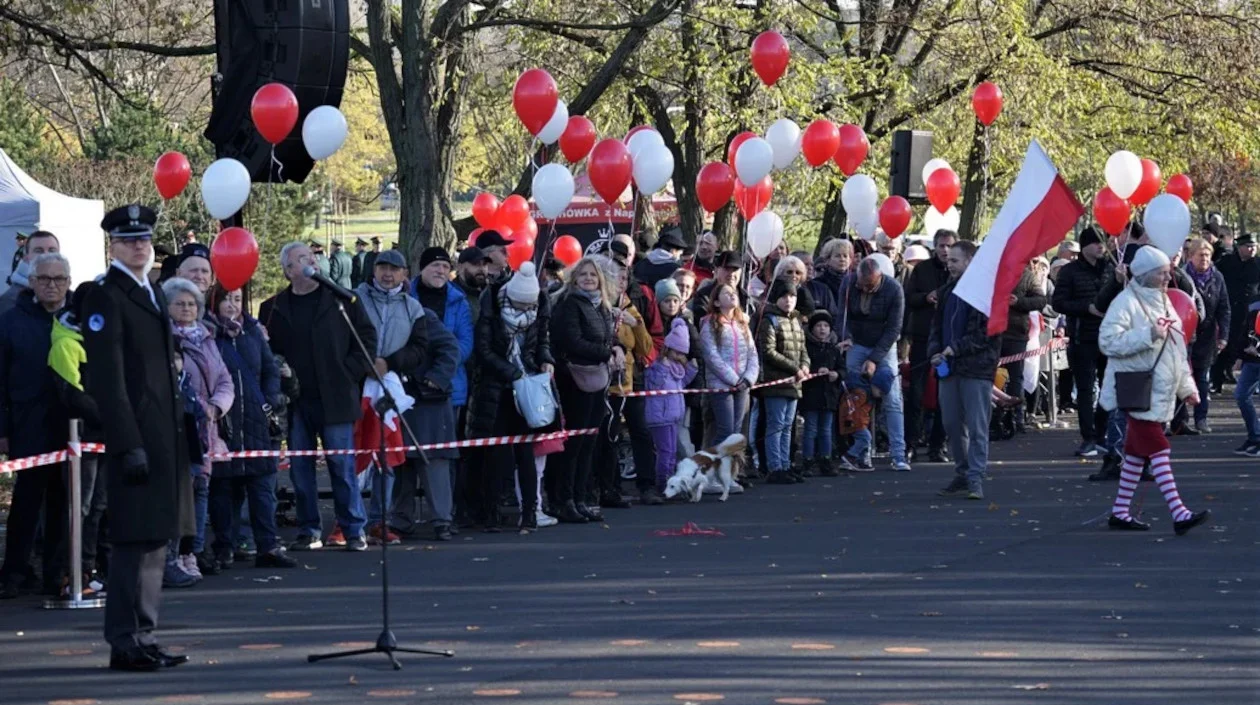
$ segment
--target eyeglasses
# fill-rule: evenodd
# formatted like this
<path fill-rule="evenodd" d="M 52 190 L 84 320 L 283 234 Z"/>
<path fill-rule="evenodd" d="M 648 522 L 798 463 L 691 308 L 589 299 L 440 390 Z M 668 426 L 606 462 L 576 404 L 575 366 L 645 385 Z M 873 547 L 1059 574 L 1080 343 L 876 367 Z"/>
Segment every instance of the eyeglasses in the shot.
<path fill-rule="evenodd" d="M 173 308 L 197 308 L 198 305 L 196 301 L 182 300 L 184 301 L 173 301 L 169 303 L 169 306 Z"/>
<path fill-rule="evenodd" d="M 48 276 L 38 275 L 32 278 L 34 282 L 40 285 L 45 286 L 53 285 L 59 287 L 67 286 L 70 280 L 69 277 L 63 276 Z"/>

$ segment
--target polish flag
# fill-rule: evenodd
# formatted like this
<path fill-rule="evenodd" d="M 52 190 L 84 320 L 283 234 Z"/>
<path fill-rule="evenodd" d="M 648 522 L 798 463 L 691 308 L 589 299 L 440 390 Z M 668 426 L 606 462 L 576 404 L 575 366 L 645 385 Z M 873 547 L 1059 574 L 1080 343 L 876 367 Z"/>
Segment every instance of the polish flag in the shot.
<path fill-rule="evenodd" d="M 1008 326 L 1009 298 L 1031 259 L 1059 244 L 1084 212 L 1084 207 L 1062 178 L 1040 145 L 1034 140 L 1030 145 L 1014 185 L 977 253 L 953 292 L 969 304 L 989 317 L 988 335 L 1002 334 Z"/>

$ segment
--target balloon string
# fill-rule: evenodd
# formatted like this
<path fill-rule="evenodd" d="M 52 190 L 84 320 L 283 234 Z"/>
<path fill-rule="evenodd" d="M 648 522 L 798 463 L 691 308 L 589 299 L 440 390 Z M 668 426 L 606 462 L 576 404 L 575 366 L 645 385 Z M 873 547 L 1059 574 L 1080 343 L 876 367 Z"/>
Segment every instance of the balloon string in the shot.
<path fill-rule="evenodd" d="M 987 211 L 987 198 L 991 175 L 990 165 L 991 157 L 991 137 L 990 126 L 983 126 L 983 158 L 982 175 L 983 179 L 981 192 L 977 210 L 978 216 L 975 221 L 978 230 L 982 223 Z"/>
<path fill-rule="evenodd" d="M 550 252 L 556 238 L 556 226 L 555 219 L 552 219 L 550 223 L 545 245 L 542 252 L 542 256 L 541 261 L 545 266 L 547 254 Z"/>

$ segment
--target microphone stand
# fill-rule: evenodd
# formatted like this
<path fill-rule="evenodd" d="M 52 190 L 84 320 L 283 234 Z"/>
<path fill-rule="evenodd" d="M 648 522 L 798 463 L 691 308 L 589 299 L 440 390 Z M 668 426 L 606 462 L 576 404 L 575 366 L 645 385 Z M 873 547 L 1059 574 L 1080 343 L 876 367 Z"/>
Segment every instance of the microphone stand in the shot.
<path fill-rule="evenodd" d="M 375 411 L 381 419 L 377 460 L 377 476 L 372 498 L 380 497 L 382 509 L 381 575 L 382 587 L 382 629 L 373 647 L 307 656 L 308 663 L 374 653 L 384 653 L 396 671 L 403 668 L 394 653 L 407 653 L 447 657 L 453 657 L 454 653 L 449 650 L 434 650 L 400 647 L 391 628 L 389 604 L 388 553 L 388 527 L 387 518 L 389 509 L 386 505 L 386 473 L 392 473 L 386 462 L 386 441 L 384 420 L 389 411 L 393 411 L 401 424 L 411 445 L 420 446 L 409 425 L 398 410 L 396 402 L 385 385 L 382 377 L 375 367 L 375 356 L 370 353 L 356 330 L 346 310 L 344 302 L 338 297 L 337 307 L 361 353 L 368 362 L 373 376 L 381 387 L 382 395 L 374 405 Z M 423 450 L 417 449 L 420 461 L 424 464 L 428 462 Z"/>

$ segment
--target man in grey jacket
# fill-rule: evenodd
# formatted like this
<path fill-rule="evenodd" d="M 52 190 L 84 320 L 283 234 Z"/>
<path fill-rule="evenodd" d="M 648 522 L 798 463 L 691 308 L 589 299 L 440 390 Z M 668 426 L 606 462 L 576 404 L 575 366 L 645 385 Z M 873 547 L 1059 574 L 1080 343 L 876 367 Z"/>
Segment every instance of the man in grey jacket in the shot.
<path fill-rule="evenodd" d="M 904 420 L 896 345 L 902 330 L 905 306 L 903 290 L 894 278 L 881 272 L 878 260 L 869 256 L 860 262 L 857 275 L 850 281 L 841 333 L 847 352 L 847 373 L 870 380 L 880 367 L 886 367 L 895 378 L 890 393 L 881 400 L 894 471 L 909 471 L 911 467 L 907 459 Z M 850 466 L 849 470 L 864 469 Z"/>
<path fill-rule="evenodd" d="M 56 253 L 60 251 L 59 239 L 53 234 L 46 231 L 36 231 L 30 235 L 26 242 L 23 258 L 19 261 L 9 280 L 11 285 L 0 298 L 0 315 L 14 307 L 21 293 L 30 291 L 29 278 L 33 273 L 30 269 L 32 261 L 40 255 L 48 253 Z"/>

